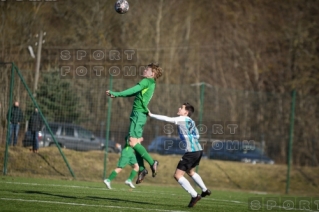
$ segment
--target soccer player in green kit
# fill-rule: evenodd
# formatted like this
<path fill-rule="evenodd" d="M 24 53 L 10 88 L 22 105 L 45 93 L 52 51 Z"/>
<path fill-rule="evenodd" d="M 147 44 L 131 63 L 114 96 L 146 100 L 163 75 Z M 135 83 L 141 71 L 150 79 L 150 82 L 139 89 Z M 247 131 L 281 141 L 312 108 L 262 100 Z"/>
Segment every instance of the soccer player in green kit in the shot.
<path fill-rule="evenodd" d="M 152 63 L 147 66 L 143 73 L 143 79 L 136 85 L 126 90 L 120 92 L 116 92 L 108 90 L 106 92 L 107 95 L 113 98 L 120 97 L 130 97 L 135 96 L 132 111 L 130 117 L 130 121 L 129 132 L 126 141 L 126 146 L 130 146 L 135 150 L 136 156 L 137 161 L 139 166 L 139 171 L 138 178 L 135 184 L 138 184 L 142 182 L 146 174 L 148 173 L 144 166 L 143 158 L 148 162 L 152 171 L 152 176 L 155 177 L 157 173 L 157 169 L 159 164 L 157 160 L 153 160 L 145 148 L 140 144 L 140 140 L 142 137 L 143 132 L 143 128 L 147 120 L 148 112 L 148 105 L 153 95 L 156 85 L 156 80 L 162 76 L 162 68 L 155 64 Z"/>
<path fill-rule="evenodd" d="M 111 189 L 111 181 L 115 179 L 117 175 L 121 172 L 126 165 L 130 165 L 132 168 L 132 170 L 129 177 L 128 178 L 124 183 L 132 188 L 136 188 L 135 187 L 132 182 L 136 175 L 139 170 L 139 165 L 138 165 L 136 157 L 134 151 L 131 146 L 126 145 L 126 146 L 121 152 L 121 156 L 118 162 L 117 167 L 111 173 L 108 178 L 103 181 L 107 188 L 110 189 Z M 141 138 L 139 142 L 143 142 L 143 138 Z"/>

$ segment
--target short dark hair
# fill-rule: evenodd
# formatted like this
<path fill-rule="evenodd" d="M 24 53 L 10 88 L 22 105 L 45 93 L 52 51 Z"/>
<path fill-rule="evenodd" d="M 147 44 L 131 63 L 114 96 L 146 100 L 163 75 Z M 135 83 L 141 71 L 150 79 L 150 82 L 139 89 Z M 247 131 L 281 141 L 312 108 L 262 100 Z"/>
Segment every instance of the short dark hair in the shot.
<path fill-rule="evenodd" d="M 195 111 L 194 107 L 189 103 L 187 102 L 182 105 L 185 105 L 185 108 L 188 112 L 188 116 L 191 117 L 191 116 Z"/>

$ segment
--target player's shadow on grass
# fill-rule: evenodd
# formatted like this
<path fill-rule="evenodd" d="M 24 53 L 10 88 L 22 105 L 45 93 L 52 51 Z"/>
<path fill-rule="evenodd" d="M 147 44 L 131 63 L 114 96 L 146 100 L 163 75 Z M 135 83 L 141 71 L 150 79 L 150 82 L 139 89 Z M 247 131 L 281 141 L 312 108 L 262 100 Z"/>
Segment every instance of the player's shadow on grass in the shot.
<path fill-rule="evenodd" d="M 58 197 L 72 199 L 77 199 L 77 197 L 71 196 L 61 195 L 48 193 L 44 192 L 34 191 L 25 191 L 25 193 L 30 194 L 45 195 Z"/>
<path fill-rule="evenodd" d="M 127 202 L 139 204 L 150 205 L 154 205 L 154 203 L 143 202 L 139 201 L 134 201 L 126 199 L 112 198 L 105 198 L 93 196 L 88 196 L 84 198 L 80 198 L 72 196 L 62 195 L 49 193 L 45 192 L 35 191 L 25 191 L 25 193 L 30 194 L 45 195 L 58 197 L 62 198 L 75 199 L 80 199 L 97 200 L 105 200 L 115 202 L 123 202 L 127 203 Z"/>
<path fill-rule="evenodd" d="M 132 203 L 141 204 L 150 205 L 154 205 L 154 203 L 142 202 L 138 201 L 134 201 L 126 199 L 110 198 L 105 198 L 93 196 L 87 196 L 86 199 L 95 200 L 106 200 L 116 202 L 123 202 L 128 203 L 128 202 Z"/>

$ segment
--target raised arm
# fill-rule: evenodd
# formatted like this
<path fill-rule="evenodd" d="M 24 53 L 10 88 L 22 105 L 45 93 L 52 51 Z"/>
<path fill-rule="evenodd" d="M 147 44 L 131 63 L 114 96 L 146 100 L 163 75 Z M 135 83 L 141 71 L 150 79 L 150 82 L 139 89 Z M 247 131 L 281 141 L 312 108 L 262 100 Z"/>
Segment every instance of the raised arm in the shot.
<path fill-rule="evenodd" d="M 119 92 L 109 91 L 107 92 L 115 97 L 129 97 L 134 96 L 134 95 L 142 90 L 142 86 L 139 84 L 136 85 L 126 90 Z"/>

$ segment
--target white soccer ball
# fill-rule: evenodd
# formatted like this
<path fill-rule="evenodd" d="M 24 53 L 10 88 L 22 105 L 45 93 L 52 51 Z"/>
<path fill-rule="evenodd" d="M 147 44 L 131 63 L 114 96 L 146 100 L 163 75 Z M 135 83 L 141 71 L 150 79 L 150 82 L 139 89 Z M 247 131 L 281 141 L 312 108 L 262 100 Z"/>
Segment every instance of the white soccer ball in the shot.
<path fill-rule="evenodd" d="M 116 12 L 120 14 L 126 14 L 124 13 L 128 12 L 129 8 L 129 2 L 128 4 L 127 0 L 117 0 L 114 7 L 115 7 Z"/>

